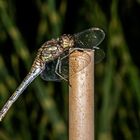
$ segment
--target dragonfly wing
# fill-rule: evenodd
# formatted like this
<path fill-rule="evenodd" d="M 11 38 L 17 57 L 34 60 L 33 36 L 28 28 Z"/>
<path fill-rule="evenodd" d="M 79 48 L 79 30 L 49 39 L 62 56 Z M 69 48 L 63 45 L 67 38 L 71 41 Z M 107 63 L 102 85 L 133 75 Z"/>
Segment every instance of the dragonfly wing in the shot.
<path fill-rule="evenodd" d="M 55 60 L 49 63 L 46 63 L 44 71 L 40 74 L 41 78 L 46 81 L 59 81 L 62 79 L 55 73 L 55 69 L 57 62 L 57 60 Z"/>
<path fill-rule="evenodd" d="M 85 30 L 81 32 L 74 34 L 75 42 L 75 47 L 78 48 L 83 48 L 94 49 L 94 47 L 99 45 L 103 40 L 105 38 L 105 34 L 104 31 L 98 28 L 92 28 Z"/>
<path fill-rule="evenodd" d="M 95 64 L 99 63 L 100 62 L 104 59 L 105 55 L 105 52 L 101 49 L 97 48 L 95 49 L 94 60 Z"/>
<path fill-rule="evenodd" d="M 98 47 L 97 46 L 102 42 L 105 37 L 105 35 L 104 31 L 98 28 L 92 28 L 88 29 L 79 33 L 75 34 L 74 33 L 75 43 L 75 48 L 81 48 L 90 49 L 94 49 L 95 51 L 95 63 L 99 63 L 105 56 L 105 54 L 103 50 L 102 50 Z"/>
<path fill-rule="evenodd" d="M 62 76 L 63 77 L 66 79 L 68 79 L 68 57 L 64 57 L 66 58 L 61 60 L 63 61 L 60 61 L 59 66 L 57 69 L 57 71 L 56 68 L 56 67 L 58 59 L 54 59 L 56 60 L 49 62 L 51 63 L 46 63 L 44 71 L 40 74 L 41 78 L 46 81 L 56 81 L 60 82 L 59 81 L 63 80 Z M 63 57 L 68 54 L 65 54 L 68 52 L 66 52 L 59 58 L 63 58 Z M 56 71 L 59 73 L 59 75 L 55 73 L 57 72 Z"/>

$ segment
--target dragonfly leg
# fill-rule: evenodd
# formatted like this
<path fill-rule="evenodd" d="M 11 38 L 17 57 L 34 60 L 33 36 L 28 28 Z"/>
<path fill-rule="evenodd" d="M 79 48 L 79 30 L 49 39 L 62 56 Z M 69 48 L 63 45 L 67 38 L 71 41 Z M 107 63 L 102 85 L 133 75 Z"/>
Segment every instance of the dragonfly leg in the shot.
<path fill-rule="evenodd" d="M 56 68 L 55 69 L 55 73 L 61 78 L 66 81 L 68 81 L 65 77 L 61 75 L 61 58 L 59 57 L 57 61 Z"/>

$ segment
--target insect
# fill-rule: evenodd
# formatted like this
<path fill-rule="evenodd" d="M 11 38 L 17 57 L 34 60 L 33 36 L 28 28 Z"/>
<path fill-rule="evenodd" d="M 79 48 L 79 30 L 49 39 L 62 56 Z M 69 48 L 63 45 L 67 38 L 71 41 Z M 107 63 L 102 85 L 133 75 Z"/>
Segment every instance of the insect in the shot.
<path fill-rule="evenodd" d="M 41 74 L 41 76 L 44 80 L 51 81 L 55 81 L 65 79 L 68 73 L 67 69 L 68 63 L 68 59 L 64 59 L 64 58 L 68 58 L 69 54 L 72 53 L 69 49 L 74 48 L 74 50 L 81 50 L 88 49 L 95 50 L 95 62 L 97 62 L 101 61 L 104 57 L 104 52 L 98 47 L 97 47 L 103 40 L 105 36 L 105 34 L 102 29 L 96 28 L 91 28 L 78 33 L 77 33 L 73 35 L 65 34 L 56 39 L 53 39 L 46 42 L 39 49 L 36 57 L 29 72 L 25 78 L 19 86 L 8 100 L 3 107 L 0 112 L 0 122 L 12 105 L 23 92 L 27 87 L 37 76 Z"/>

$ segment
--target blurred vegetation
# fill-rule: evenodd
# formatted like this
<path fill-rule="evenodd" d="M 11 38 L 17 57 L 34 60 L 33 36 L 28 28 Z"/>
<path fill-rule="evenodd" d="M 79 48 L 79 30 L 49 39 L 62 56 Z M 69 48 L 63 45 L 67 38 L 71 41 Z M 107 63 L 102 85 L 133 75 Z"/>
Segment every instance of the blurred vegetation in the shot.
<path fill-rule="evenodd" d="M 105 31 L 106 37 L 104 41 L 101 45 L 106 53 L 106 57 L 102 63 L 96 65 L 95 75 L 96 117 L 96 140 L 140 140 L 140 90 L 139 86 L 140 82 L 139 73 L 139 68 L 140 64 L 139 59 L 139 53 L 138 44 L 140 35 L 140 0 L 109 0 L 105 1 L 101 0 L 84 0 L 80 1 L 68 0 L 26 0 L 22 1 L 16 0 L 0 0 L 0 107 L 2 107 L 6 101 L 27 74 L 34 59 L 38 48 L 47 40 L 58 37 L 63 33 L 75 33 L 94 26 L 101 28 Z M 28 88 L 24 93 L 12 107 L 4 119 L 0 124 L 0 140 L 29 140 L 33 139 L 42 140 L 68 140 L 68 84 L 64 82 L 57 83 L 55 82 L 45 82 L 38 77 Z"/>

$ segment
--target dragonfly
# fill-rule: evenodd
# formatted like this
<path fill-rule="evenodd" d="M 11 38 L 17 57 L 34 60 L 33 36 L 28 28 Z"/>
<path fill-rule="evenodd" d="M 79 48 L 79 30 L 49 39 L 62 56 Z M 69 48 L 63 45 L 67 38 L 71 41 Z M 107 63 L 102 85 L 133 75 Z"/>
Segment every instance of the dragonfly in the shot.
<path fill-rule="evenodd" d="M 42 79 L 48 81 L 52 81 L 67 80 L 68 76 L 68 60 L 69 54 L 76 50 L 81 50 L 88 49 L 95 50 L 95 63 L 99 62 L 104 58 L 105 54 L 103 50 L 98 47 L 98 46 L 104 39 L 105 38 L 105 34 L 103 30 L 99 28 L 95 27 L 84 30 L 85 31 L 80 32 L 72 35 L 68 34 L 64 34 L 58 38 L 47 41 L 39 48 L 36 57 L 28 74 L 27 75 L 8 100 L 2 108 L 0 112 L 0 122 L 4 118 L 6 114 L 12 105 L 18 98 L 32 81 L 38 76 L 41 75 Z"/>

